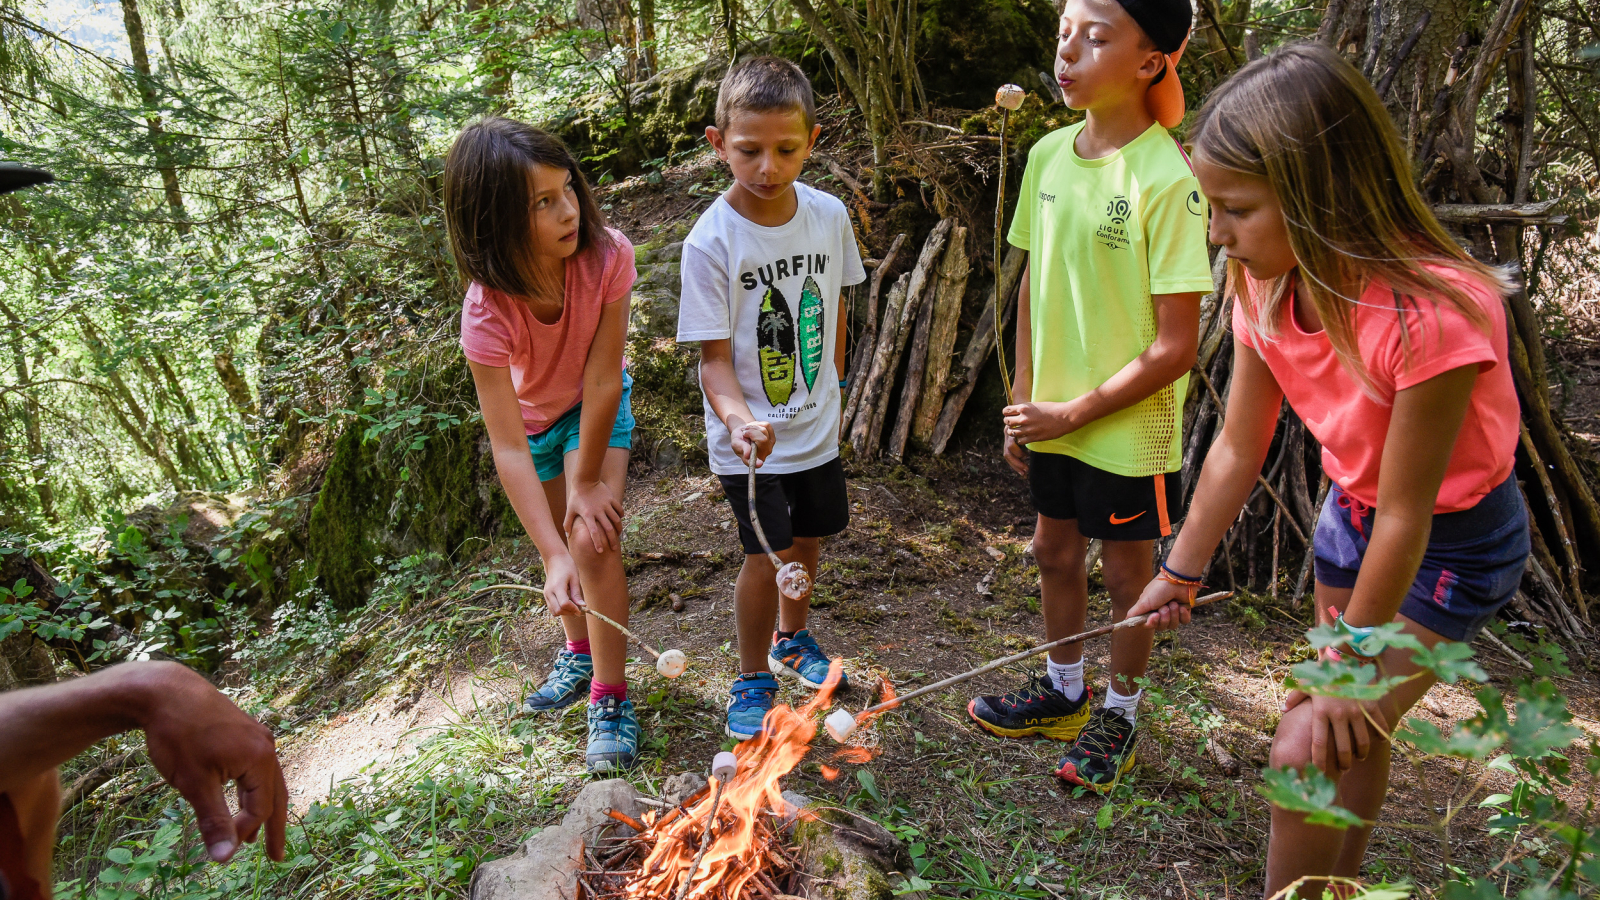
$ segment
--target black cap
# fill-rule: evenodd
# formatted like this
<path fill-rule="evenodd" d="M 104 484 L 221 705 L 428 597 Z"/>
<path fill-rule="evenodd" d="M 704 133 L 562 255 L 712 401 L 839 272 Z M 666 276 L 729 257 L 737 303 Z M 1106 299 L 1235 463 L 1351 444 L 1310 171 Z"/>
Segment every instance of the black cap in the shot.
<path fill-rule="evenodd" d="M 1189 34 L 1194 19 L 1190 0 L 1117 0 L 1163 54 L 1171 54 L 1177 51 Z"/>
<path fill-rule="evenodd" d="M 7 193 L 38 184 L 53 182 L 53 176 L 47 171 L 8 162 L 0 162 L 0 194 Z"/>

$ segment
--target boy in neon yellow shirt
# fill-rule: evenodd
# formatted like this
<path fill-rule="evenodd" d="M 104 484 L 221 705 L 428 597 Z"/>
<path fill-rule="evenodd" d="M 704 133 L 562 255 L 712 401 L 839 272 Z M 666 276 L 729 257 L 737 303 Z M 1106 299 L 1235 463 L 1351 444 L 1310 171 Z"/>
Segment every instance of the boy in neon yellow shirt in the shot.
<path fill-rule="evenodd" d="M 1179 481 L 1182 404 L 1198 344 L 1199 298 L 1213 288 L 1207 252 L 1205 203 L 1180 147 L 1166 131 L 1183 118 L 1183 96 L 1175 69 L 1193 20 L 1188 0 L 1067 0 L 1060 21 L 1055 71 L 1070 107 L 1087 111 L 1084 122 L 1047 135 L 1031 150 L 1009 241 L 1031 253 L 1018 312 L 1016 395 L 1005 411 L 1005 459 L 1028 480 L 1039 518 L 1034 541 L 1047 637 L 1055 639 L 1084 630 L 1087 601 L 1086 555 L 1089 538 L 1102 539 L 1102 573 L 1119 621 L 1151 578 L 1153 541 L 1168 534 L 1182 510 Z M 973 698 L 968 712 L 980 728 L 1001 736 L 1041 735 L 1072 743 L 1056 774 L 1073 784 L 1104 793 L 1134 762 L 1136 710 L 1151 645 L 1149 630 L 1123 630 L 1112 639 L 1112 682 L 1098 710 L 1084 681 L 1081 644 L 1051 651 L 1047 675 L 1011 693 Z"/>

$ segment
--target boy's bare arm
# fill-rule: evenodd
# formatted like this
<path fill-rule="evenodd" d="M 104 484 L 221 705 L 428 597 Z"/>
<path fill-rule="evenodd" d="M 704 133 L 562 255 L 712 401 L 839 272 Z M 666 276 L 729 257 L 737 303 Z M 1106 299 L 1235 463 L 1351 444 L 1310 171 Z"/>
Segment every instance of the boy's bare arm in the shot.
<path fill-rule="evenodd" d="M 835 354 L 835 368 L 840 380 L 844 380 L 847 375 L 846 367 L 847 353 L 848 327 L 850 311 L 846 303 L 845 295 L 841 292 L 838 306 L 839 310 Z"/>
<path fill-rule="evenodd" d="M 762 433 L 753 446 L 759 460 L 770 454 L 775 443 L 775 434 L 766 422 L 757 422 L 746 401 L 733 364 L 731 342 L 727 339 L 701 341 L 700 373 L 702 389 L 713 412 L 730 430 L 732 448 L 739 457 L 747 462 L 752 445 L 746 437 L 746 425 L 756 424 Z"/>
<path fill-rule="evenodd" d="M 1096 388 L 1072 400 L 1063 402 L 1025 402 L 1019 394 L 1015 405 L 1006 408 L 1006 422 L 1017 442 L 1024 444 L 1054 439 L 1144 400 L 1175 381 L 1193 366 L 1197 354 L 1200 292 L 1153 295 L 1152 300 L 1157 329 L 1156 339 L 1145 351 Z"/>

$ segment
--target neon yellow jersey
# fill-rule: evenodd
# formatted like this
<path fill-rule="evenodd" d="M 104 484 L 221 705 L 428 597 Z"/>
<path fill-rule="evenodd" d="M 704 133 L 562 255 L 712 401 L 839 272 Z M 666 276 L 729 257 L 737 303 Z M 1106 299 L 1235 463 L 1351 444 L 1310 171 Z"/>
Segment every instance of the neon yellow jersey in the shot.
<path fill-rule="evenodd" d="M 1179 147 L 1158 123 L 1110 156 L 1085 160 L 1075 153 L 1074 142 L 1082 122 L 1047 135 L 1031 149 L 1008 242 L 1029 252 L 1033 400 L 1069 401 L 1098 387 L 1148 348 L 1157 336 L 1151 295 L 1213 290 L 1206 240 L 1207 204 Z M 1140 402 L 1060 438 L 1028 445 L 1035 451 L 1067 454 L 1103 470 L 1135 478 L 1169 473 L 1181 467 L 1181 419 L 1188 374 Z"/>

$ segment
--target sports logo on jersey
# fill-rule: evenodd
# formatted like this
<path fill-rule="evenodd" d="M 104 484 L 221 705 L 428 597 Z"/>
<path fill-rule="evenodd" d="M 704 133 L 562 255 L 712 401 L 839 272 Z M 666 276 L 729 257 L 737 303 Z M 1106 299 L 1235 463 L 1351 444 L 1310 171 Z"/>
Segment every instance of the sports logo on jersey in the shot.
<path fill-rule="evenodd" d="M 1196 216 L 1202 216 L 1204 211 L 1204 206 L 1198 191 L 1195 190 L 1190 192 L 1186 200 L 1186 205 L 1189 212 Z"/>
<path fill-rule="evenodd" d="M 1111 250 L 1128 249 L 1130 245 L 1126 226 L 1126 222 L 1131 213 L 1131 205 L 1125 195 L 1116 195 L 1107 205 L 1105 213 L 1108 220 L 1097 227 L 1095 240 Z"/>

